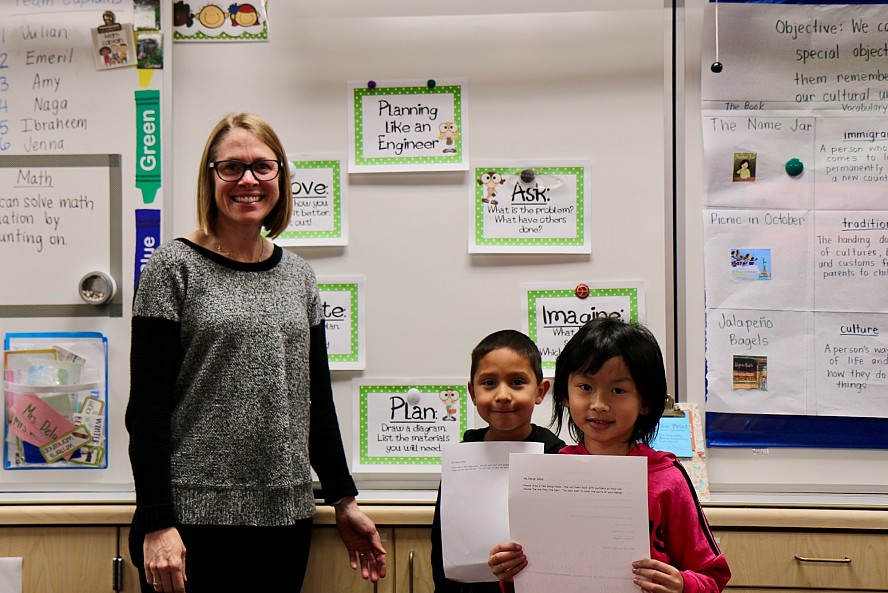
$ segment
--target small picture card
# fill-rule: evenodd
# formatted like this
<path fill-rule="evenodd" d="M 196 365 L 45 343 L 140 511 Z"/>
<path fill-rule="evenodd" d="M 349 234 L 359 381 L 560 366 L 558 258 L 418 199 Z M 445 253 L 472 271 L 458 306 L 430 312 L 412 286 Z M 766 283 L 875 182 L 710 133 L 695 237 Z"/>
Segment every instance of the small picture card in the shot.
<path fill-rule="evenodd" d="M 144 31 L 136 33 L 137 57 L 137 65 L 139 69 L 163 69 L 163 34 L 156 31 Z"/>
<path fill-rule="evenodd" d="M 591 253 L 591 242 L 588 217 L 590 200 L 589 163 L 575 161 L 559 163 L 531 163 L 506 165 L 495 163 L 472 163 L 472 182 L 469 194 L 469 253 Z"/>
<path fill-rule="evenodd" d="M 291 175 L 291 186 L 292 212 L 290 222 L 286 230 L 275 238 L 275 243 L 284 246 L 331 246 L 348 245 L 347 178 L 345 154 L 330 156 L 299 155 L 288 156 Z"/>
<path fill-rule="evenodd" d="M 344 277 L 319 277 L 318 286 L 323 308 L 327 343 L 327 351 L 330 370 L 360 370 L 365 368 L 365 283 L 364 277 Z"/>
<path fill-rule="evenodd" d="M 370 84 L 366 82 L 352 82 L 348 83 L 349 101 L 349 173 L 399 171 L 448 171 L 468 169 L 467 81 L 457 79 L 432 81 L 389 81 Z"/>
<path fill-rule="evenodd" d="M 615 317 L 632 322 L 644 322 L 644 282 L 592 283 L 522 284 L 522 309 L 524 313 L 524 329 L 528 336 L 535 341 L 541 352 L 544 371 L 554 371 L 555 361 L 564 346 L 580 327 L 593 319 L 601 317 Z"/>
<path fill-rule="evenodd" d="M 738 152 L 733 154 L 733 169 L 732 180 L 735 182 L 753 182 L 756 178 L 756 153 L 752 152 Z"/>
<path fill-rule="evenodd" d="M 85 398 L 79 411 L 81 414 L 88 415 L 97 415 L 103 413 L 105 403 L 99 398 L 93 396 L 89 396 Z"/>
<path fill-rule="evenodd" d="M 92 29 L 93 51 L 95 64 L 98 71 L 124 67 L 133 67 L 137 65 L 136 54 L 136 46 L 134 38 L 132 23 L 117 24 L 115 14 L 111 11 L 105 11 L 103 15 L 104 25 Z"/>
<path fill-rule="evenodd" d="M 105 451 L 104 447 L 89 445 L 84 445 L 78 449 L 79 455 L 74 456 L 68 461 L 71 463 L 87 466 L 97 467 L 101 465 L 104 459 Z"/>
<path fill-rule="evenodd" d="M 732 360 L 732 386 L 734 390 L 740 390 L 755 389 L 761 391 L 767 391 L 767 356 L 743 355 L 733 355 Z"/>
<path fill-rule="evenodd" d="M 136 31 L 143 31 L 148 30 L 159 31 L 161 28 L 161 13 L 160 0 L 134 0 L 134 23 Z"/>
<path fill-rule="evenodd" d="M 473 421 L 474 413 L 469 408 L 468 390 L 465 383 L 448 380 L 431 380 L 420 382 L 396 381 L 367 381 L 355 380 L 352 385 L 355 393 L 354 430 L 353 470 L 357 471 L 416 472 L 437 471 L 441 463 L 442 445 L 460 442 L 462 435 Z"/>
<path fill-rule="evenodd" d="M 772 274 L 770 267 L 772 263 L 771 253 L 771 249 L 757 249 L 737 248 L 731 250 L 731 280 L 771 280 Z"/>
<path fill-rule="evenodd" d="M 52 463 L 72 454 L 78 449 L 92 440 L 92 436 L 85 425 L 80 425 L 39 447 L 40 451 L 47 463 Z"/>
<path fill-rule="evenodd" d="M 95 446 L 103 445 L 105 431 L 105 415 L 91 415 L 78 413 L 71 416 L 75 424 L 86 426 L 90 432 L 92 436 L 91 444 Z"/>

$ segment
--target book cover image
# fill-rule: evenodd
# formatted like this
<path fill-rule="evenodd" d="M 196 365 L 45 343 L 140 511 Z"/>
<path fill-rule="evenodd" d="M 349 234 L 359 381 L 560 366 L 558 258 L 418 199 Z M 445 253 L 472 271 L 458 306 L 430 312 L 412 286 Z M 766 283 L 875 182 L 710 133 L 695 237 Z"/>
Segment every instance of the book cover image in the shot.
<path fill-rule="evenodd" d="M 733 154 L 733 171 L 732 178 L 734 182 L 751 182 L 756 180 L 756 153 L 752 152 L 739 152 Z"/>
<path fill-rule="evenodd" d="M 760 391 L 767 391 L 767 356 L 734 355 L 733 360 L 732 385 L 734 390 L 739 390 L 756 389 Z"/>

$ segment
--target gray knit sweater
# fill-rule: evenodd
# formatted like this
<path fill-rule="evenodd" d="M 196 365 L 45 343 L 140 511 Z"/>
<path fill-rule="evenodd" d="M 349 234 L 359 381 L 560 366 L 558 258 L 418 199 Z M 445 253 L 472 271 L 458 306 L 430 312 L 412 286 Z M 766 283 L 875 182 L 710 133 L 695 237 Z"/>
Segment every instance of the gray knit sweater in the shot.
<path fill-rule="evenodd" d="M 230 525 L 286 525 L 313 515 L 314 509 L 309 457 L 320 475 L 329 501 L 357 493 L 347 469 L 330 388 L 319 299 L 314 272 L 302 258 L 276 247 L 271 259 L 257 264 L 240 264 L 181 239 L 165 244 L 152 255 L 141 275 L 133 306 L 132 386 L 126 421 L 131 435 L 130 452 L 137 492 L 137 522 L 147 531 L 175 523 Z"/>

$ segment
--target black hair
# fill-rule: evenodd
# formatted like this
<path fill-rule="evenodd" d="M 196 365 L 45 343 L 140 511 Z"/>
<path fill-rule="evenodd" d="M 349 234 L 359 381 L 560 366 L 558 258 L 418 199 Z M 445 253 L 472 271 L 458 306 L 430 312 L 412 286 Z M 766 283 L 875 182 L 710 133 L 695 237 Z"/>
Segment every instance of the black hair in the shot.
<path fill-rule="evenodd" d="M 553 408 L 551 426 L 555 427 L 556 435 L 560 432 L 565 414 L 570 435 L 578 442 L 582 441 L 583 433 L 570 416 L 568 406 L 568 385 L 571 374 L 596 374 L 610 358 L 620 357 L 628 369 L 640 396 L 644 413 L 639 415 L 636 421 L 632 437 L 632 441 L 649 444 L 656 433 L 659 420 L 663 413 L 667 394 L 665 367 L 661 350 L 655 337 L 647 328 L 637 323 L 629 323 L 618 318 L 606 317 L 592 320 L 579 329 L 563 348 L 556 361 L 553 389 Z"/>
<path fill-rule="evenodd" d="M 493 351 L 502 348 L 511 350 L 526 360 L 530 365 L 539 384 L 543 379 L 541 355 L 537 345 L 525 334 L 516 330 L 507 329 L 495 332 L 482 339 L 474 348 L 471 355 L 470 381 L 473 381 L 480 361 L 488 354 Z"/>

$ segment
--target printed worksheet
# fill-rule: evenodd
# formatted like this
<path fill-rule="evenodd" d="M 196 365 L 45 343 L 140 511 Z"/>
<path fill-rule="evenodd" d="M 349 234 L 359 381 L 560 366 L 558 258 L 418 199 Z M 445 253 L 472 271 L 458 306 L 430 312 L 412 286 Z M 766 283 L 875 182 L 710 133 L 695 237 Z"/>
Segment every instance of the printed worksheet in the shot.
<path fill-rule="evenodd" d="M 632 562 L 650 556 L 650 541 L 648 528 L 647 461 L 644 457 L 621 457 L 590 455 L 543 455 L 511 454 L 509 473 L 509 520 L 511 539 L 522 545 L 529 564 L 515 577 L 515 593 L 536 593 L 542 591 L 557 591 L 561 593 L 637 593 L 639 587 L 633 583 Z"/>

